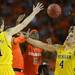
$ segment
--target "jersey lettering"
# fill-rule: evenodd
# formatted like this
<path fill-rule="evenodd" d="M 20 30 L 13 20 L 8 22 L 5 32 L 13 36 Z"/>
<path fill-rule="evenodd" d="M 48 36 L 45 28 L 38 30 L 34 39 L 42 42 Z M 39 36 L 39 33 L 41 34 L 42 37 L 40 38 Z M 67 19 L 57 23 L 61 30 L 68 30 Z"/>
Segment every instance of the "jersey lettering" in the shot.
<path fill-rule="evenodd" d="M 64 61 L 62 60 L 60 63 L 61 69 L 63 69 L 64 65 Z"/>

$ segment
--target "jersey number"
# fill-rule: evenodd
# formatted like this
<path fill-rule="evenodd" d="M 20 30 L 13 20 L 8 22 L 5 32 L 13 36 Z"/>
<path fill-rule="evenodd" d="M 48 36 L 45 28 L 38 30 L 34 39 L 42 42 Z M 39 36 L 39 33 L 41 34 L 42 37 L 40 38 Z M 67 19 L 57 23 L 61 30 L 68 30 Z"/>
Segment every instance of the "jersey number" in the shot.
<path fill-rule="evenodd" d="M 63 59 L 60 63 L 61 68 L 65 67 L 64 66 L 64 63 Z"/>

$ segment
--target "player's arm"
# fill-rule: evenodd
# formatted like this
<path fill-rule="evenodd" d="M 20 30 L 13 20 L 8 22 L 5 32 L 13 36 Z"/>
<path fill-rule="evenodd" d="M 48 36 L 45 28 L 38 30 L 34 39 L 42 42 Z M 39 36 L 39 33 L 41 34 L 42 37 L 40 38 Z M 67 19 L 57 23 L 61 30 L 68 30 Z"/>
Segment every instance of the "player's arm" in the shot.
<path fill-rule="evenodd" d="M 26 40 L 22 32 L 19 32 L 19 36 L 14 39 L 14 42 L 19 43 L 27 42 L 26 41 Z"/>
<path fill-rule="evenodd" d="M 55 45 L 49 44 L 47 44 L 43 42 L 36 40 L 35 40 L 31 38 L 27 38 L 27 42 L 31 44 L 36 47 L 38 47 L 47 51 L 53 52 L 57 50 L 59 50 L 57 49 L 61 46 L 58 44 L 53 44 Z"/>
<path fill-rule="evenodd" d="M 36 14 L 38 14 L 42 9 L 43 11 L 43 7 L 42 3 L 38 3 L 35 8 L 33 5 L 33 12 L 21 23 L 16 26 L 11 28 L 7 30 L 10 35 L 13 35 L 17 33 L 23 29 L 32 21 Z"/>

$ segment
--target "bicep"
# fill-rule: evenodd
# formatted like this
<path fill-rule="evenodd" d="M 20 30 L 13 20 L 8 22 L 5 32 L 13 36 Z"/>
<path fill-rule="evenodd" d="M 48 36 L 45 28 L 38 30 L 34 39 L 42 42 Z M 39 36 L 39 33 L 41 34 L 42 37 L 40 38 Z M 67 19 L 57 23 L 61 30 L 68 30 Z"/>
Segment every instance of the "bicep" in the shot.
<path fill-rule="evenodd" d="M 33 46 L 38 47 L 47 51 L 51 51 L 51 52 L 56 50 L 54 46 L 55 45 L 45 43 L 41 41 L 36 40 L 29 38 L 28 38 L 27 42 L 33 45 Z"/>
<path fill-rule="evenodd" d="M 39 41 L 39 43 L 36 43 L 39 45 L 36 45 L 40 48 L 44 49 L 46 51 L 54 52 L 58 50 L 60 46 L 61 45 L 54 45 L 56 44 L 52 45 L 54 44 L 49 44 Z M 35 44 L 35 43 L 34 42 L 34 44 Z"/>
<path fill-rule="evenodd" d="M 8 34 L 13 35 L 14 35 L 19 32 L 20 32 L 21 29 L 22 31 L 20 24 L 16 26 L 11 28 L 7 29 Z"/>

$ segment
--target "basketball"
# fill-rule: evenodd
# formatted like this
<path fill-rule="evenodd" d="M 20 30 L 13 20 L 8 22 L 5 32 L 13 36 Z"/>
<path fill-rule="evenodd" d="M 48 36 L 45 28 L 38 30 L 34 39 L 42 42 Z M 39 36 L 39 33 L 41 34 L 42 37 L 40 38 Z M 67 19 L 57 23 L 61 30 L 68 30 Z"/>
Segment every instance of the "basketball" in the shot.
<path fill-rule="evenodd" d="M 58 4 L 52 3 L 54 4 L 50 4 L 47 9 L 47 13 L 49 17 L 50 16 L 52 18 L 56 18 L 60 16 L 61 14 L 61 8 Z"/>

